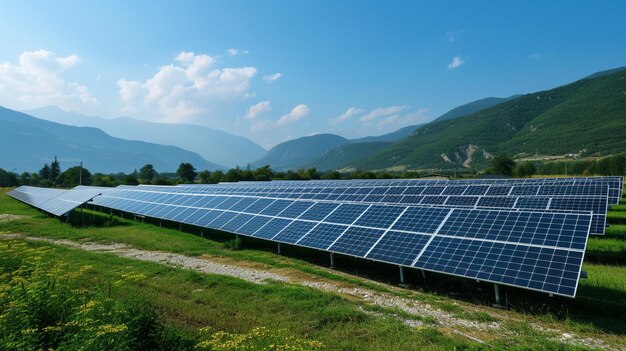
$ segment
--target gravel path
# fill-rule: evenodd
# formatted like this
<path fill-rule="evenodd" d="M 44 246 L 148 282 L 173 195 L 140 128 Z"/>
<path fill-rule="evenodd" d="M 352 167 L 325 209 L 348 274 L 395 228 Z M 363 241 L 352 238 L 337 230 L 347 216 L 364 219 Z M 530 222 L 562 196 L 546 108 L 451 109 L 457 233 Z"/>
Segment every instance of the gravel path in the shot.
<path fill-rule="evenodd" d="M 216 274 L 234 277 L 258 284 L 263 284 L 271 280 L 297 284 L 328 292 L 351 296 L 367 303 L 389 308 L 396 308 L 407 313 L 424 318 L 429 317 L 435 319 L 438 325 L 450 330 L 454 333 L 463 336 L 476 342 L 483 343 L 481 339 L 471 334 L 475 332 L 482 335 L 497 333 L 501 336 L 506 334 L 514 338 L 514 334 L 504 328 L 500 322 L 482 322 L 472 321 L 455 317 L 452 313 L 440 310 L 424 302 L 400 297 L 390 294 L 359 287 L 346 287 L 329 280 L 319 281 L 295 280 L 287 276 L 267 271 L 214 262 L 207 258 L 196 258 L 179 254 L 156 251 L 140 250 L 121 243 L 104 244 L 94 243 L 84 243 L 63 239 L 53 239 L 12 234 L 0 234 L 1 239 L 19 239 L 45 242 L 74 248 L 86 251 L 105 252 L 111 253 L 121 257 L 153 262 L 184 269 L 189 269 L 209 274 Z M 626 348 L 613 348 L 597 339 L 585 338 L 535 325 L 535 329 L 557 334 L 556 339 L 569 344 L 582 345 L 610 350 L 626 350 Z M 411 327 L 422 326 L 424 323 L 418 319 L 407 319 L 400 316 L 395 316 Z"/>

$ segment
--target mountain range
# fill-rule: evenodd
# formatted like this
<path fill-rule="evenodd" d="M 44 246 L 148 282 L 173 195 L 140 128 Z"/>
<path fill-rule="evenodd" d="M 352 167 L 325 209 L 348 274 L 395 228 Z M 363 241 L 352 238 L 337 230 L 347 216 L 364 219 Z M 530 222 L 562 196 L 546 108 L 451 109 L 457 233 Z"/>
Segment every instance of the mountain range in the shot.
<path fill-rule="evenodd" d="M 209 162 L 197 154 L 174 146 L 166 146 L 138 141 L 131 141 L 112 137 L 97 128 L 69 126 L 36 118 L 20 112 L 0 107 L 0 151 L 0 167 L 17 172 L 39 170 L 45 163 L 49 163 L 57 155 L 63 168 L 73 167 L 83 161 L 86 168 L 93 172 L 101 172 L 105 173 L 120 172 L 128 173 L 149 163 L 159 172 L 171 172 L 176 170 L 181 162 L 190 162 L 198 169 L 223 169 L 222 166 Z"/>
<path fill-rule="evenodd" d="M 228 168 L 238 166 L 245 166 L 252 160 L 262 157 L 266 150 L 257 144 L 246 138 L 233 135 L 223 131 L 200 125 L 155 123 L 127 117 L 121 117 L 113 119 L 107 119 L 100 117 L 86 115 L 74 112 L 67 112 L 55 106 L 50 106 L 41 108 L 23 111 L 33 116 L 63 124 L 78 126 L 95 127 L 114 137 L 131 140 L 136 140 L 159 144 L 176 146 L 199 154 L 205 159 Z"/>
<path fill-rule="evenodd" d="M 0 167 L 31 171 L 39 168 L 56 154 L 70 163 L 89 160 L 91 170 L 105 172 L 130 171 L 151 162 L 158 171 L 174 171 L 181 162 L 191 162 L 198 169 L 215 169 L 250 164 L 256 168 L 268 164 L 276 170 L 316 167 L 320 170 L 445 169 L 458 168 L 483 169 L 494 154 L 504 153 L 515 158 L 598 156 L 625 151 L 626 145 L 626 68 L 622 67 L 592 74 L 575 82 L 544 91 L 502 98 L 485 98 L 456 107 L 428 123 L 408 126 L 384 135 L 350 139 L 327 133 L 303 137 L 281 143 L 267 151 L 250 140 L 207 127 L 156 123 L 122 117 L 110 120 L 66 111 L 51 107 L 27 111 L 46 120 L 0 107 L 0 146 L 11 151 L 0 154 Z"/>
<path fill-rule="evenodd" d="M 379 136 L 372 136 L 350 140 L 334 134 L 321 134 L 294 139 L 277 145 L 268 151 L 264 157 L 253 163 L 254 167 L 269 164 L 274 168 L 280 170 L 315 167 L 319 170 L 324 171 L 351 168 L 355 162 L 367 155 L 375 154 L 385 149 L 394 143 L 410 136 L 419 128 L 427 124 L 421 124 L 407 126 L 393 132 Z M 493 106 L 517 97 L 513 96 L 508 98 L 499 98 L 491 97 L 468 103 L 453 109 L 434 120 L 449 120 Z"/>

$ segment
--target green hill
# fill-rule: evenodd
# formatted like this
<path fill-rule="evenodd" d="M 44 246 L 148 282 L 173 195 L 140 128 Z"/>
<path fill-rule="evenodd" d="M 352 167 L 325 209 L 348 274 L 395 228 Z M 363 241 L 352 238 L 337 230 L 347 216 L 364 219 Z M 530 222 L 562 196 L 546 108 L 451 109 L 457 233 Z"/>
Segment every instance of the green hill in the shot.
<path fill-rule="evenodd" d="M 523 95 L 516 95 L 509 97 L 505 98 L 489 97 L 471 102 L 457 107 L 452 109 L 444 114 L 440 116 L 433 121 L 438 121 L 449 120 L 461 117 L 484 109 L 492 107 L 506 101 L 522 96 Z"/>
<path fill-rule="evenodd" d="M 311 136 L 303 137 L 281 143 L 271 149 L 260 159 L 254 162 L 252 166 L 259 167 L 264 165 L 268 165 L 277 170 L 295 169 L 308 166 L 311 160 L 316 158 L 328 151 L 335 148 L 349 143 L 349 140 L 340 136 L 333 134 L 318 134 Z"/>
<path fill-rule="evenodd" d="M 357 143 L 344 145 L 330 150 L 311 162 L 310 166 L 315 167 L 321 171 L 335 170 L 345 168 L 349 168 L 356 161 L 366 156 L 380 151 L 391 144 L 390 142 L 362 142 Z"/>
<path fill-rule="evenodd" d="M 456 119 L 433 122 L 417 129 L 413 135 L 392 144 L 377 153 L 357 161 L 354 166 L 364 169 L 379 169 L 398 166 L 410 169 L 470 167 L 483 167 L 491 155 L 502 152 L 518 157 L 526 155 L 560 155 L 564 154 L 603 155 L 626 151 L 626 69 L 592 78 L 587 78 L 550 90 L 525 95 Z"/>

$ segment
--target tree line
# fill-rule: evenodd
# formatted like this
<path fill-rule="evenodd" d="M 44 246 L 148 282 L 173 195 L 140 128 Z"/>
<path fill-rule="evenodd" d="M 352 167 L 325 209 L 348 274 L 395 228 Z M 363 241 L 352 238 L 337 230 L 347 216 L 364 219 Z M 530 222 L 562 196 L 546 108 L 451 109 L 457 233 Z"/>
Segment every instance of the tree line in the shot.
<path fill-rule="evenodd" d="M 188 184 L 192 183 L 213 184 L 222 182 L 325 179 L 374 179 L 413 178 L 424 176 L 425 173 L 407 171 L 401 172 L 362 171 L 342 172 L 334 171 L 320 172 L 316 168 L 282 171 L 275 171 L 268 165 L 254 169 L 232 168 L 226 171 L 217 170 L 213 171 L 203 170 L 198 172 L 192 164 L 184 162 L 180 164 L 176 172 L 159 172 L 149 163 L 130 173 L 91 173 L 87 168 L 75 166 L 62 171 L 60 163 L 55 155 L 54 162 L 44 164 L 40 170 L 32 173 L 26 172 L 19 174 L 0 168 L 0 187 L 12 187 L 26 185 L 45 187 L 71 188 L 80 184 L 87 185 L 110 187 L 121 185 L 137 185 L 141 184 L 162 185 Z M 529 177 L 536 174 L 551 175 L 595 176 L 604 175 L 626 175 L 626 153 L 599 158 L 582 160 L 539 162 L 526 161 L 516 162 L 506 155 L 498 155 L 493 158 L 484 173 L 518 177 Z M 464 173 L 454 175 L 462 177 L 473 177 L 478 174 L 474 171 L 468 170 Z"/>

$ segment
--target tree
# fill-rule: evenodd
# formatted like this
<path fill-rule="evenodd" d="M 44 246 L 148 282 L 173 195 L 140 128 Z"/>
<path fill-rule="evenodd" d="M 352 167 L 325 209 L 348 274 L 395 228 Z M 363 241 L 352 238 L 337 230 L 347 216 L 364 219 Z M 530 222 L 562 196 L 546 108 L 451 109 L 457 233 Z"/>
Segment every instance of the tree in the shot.
<path fill-rule="evenodd" d="M 337 171 L 331 171 L 333 172 L 328 172 L 323 174 L 322 179 L 341 179 L 341 173 Z"/>
<path fill-rule="evenodd" d="M 183 163 L 185 162 L 181 163 L 176 173 L 178 177 L 180 182 L 185 183 L 193 183 L 197 175 L 195 171 L 195 169 L 191 163 Z"/>
<path fill-rule="evenodd" d="M 32 178 L 31 174 L 27 172 L 23 172 L 19 177 L 19 185 L 31 185 L 31 182 Z"/>
<path fill-rule="evenodd" d="M 504 154 L 500 154 L 493 157 L 490 162 L 490 166 L 487 171 L 487 173 L 492 174 L 497 174 L 509 176 L 513 176 L 513 169 L 516 163 L 510 158 Z"/>
<path fill-rule="evenodd" d="M 134 172 L 133 173 L 126 175 L 122 181 L 123 184 L 126 185 L 139 185 L 139 182 L 136 175 L 138 173 Z"/>
<path fill-rule="evenodd" d="M 5 170 L 0 168 L 0 187 L 14 187 L 18 185 L 18 178 L 16 174 L 12 172 L 6 171 Z"/>
<path fill-rule="evenodd" d="M 529 161 L 525 161 L 516 165 L 513 170 L 516 177 L 524 178 L 525 177 L 530 177 L 535 174 L 536 174 L 536 169 L 535 164 Z"/>
<path fill-rule="evenodd" d="M 57 183 L 61 186 L 67 188 L 75 187 L 80 184 L 85 185 L 92 185 L 92 176 L 89 170 L 85 168 L 79 166 L 75 166 L 70 168 L 60 174 Z"/>
<path fill-rule="evenodd" d="M 39 172 L 38 172 L 41 179 L 45 179 L 46 180 L 50 179 L 50 168 L 47 163 L 46 163 Z"/>
<path fill-rule="evenodd" d="M 204 184 L 209 184 L 211 181 L 211 172 L 207 170 L 205 170 L 198 173 L 198 177 L 201 183 Z"/>
<path fill-rule="evenodd" d="M 237 182 L 243 180 L 243 175 L 241 169 L 238 167 L 234 168 L 232 168 L 227 171 L 222 177 L 222 181 L 229 182 Z"/>
<path fill-rule="evenodd" d="M 306 172 L 308 179 L 320 179 L 320 175 L 315 167 L 310 167 Z"/>
<path fill-rule="evenodd" d="M 50 174 L 49 179 L 54 183 L 61 173 L 60 163 L 58 162 L 57 157 L 58 156 L 55 156 L 54 160 L 51 164 L 50 169 Z"/>
<path fill-rule="evenodd" d="M 219 183 L 223 181 L 224 181 L 224 175 L 223 171 L 219 170 L 212 172 L 211 176 L 210 177 L 210 183 L 215 184 Z"/>
<path fill-rule="evenodd" d="M 147 183 L 151 183 L 157 175 L 157 173 L 152 164 L 147 164 L 140 168 L 139 173 L 139 178 L 142 182 Z"/>
<path fill-rule="evenodd" d="M 260 167 L 253 171 L 254 179 L 257 181 L 267 181 L 271 180 L 274 176 L 274 172 L 271 168 L 269 164 L 264 166 Z"/>

